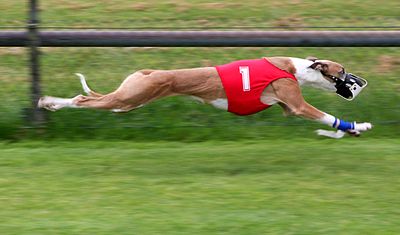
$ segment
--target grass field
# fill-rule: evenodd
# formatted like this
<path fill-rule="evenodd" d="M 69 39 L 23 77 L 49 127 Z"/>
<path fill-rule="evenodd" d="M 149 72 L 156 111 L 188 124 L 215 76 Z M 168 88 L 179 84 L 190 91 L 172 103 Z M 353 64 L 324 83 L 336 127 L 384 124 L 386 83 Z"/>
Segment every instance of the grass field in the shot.
<path fill-rule="evenodd" d="M 90 141 L 84 142 L 40 142 L 0 143 L 0 234 L 207 234 L 400 234 L 399 210 L 400 206 L 399 140 L 381 139 L 311 140 L 307 139 L 285 140 L 271 140 L 267 141 L 182 143 L 174 142 L 143 143 Z"/>
<path fill-rule="evenodd" d="M 139 1 L 115 0 L 111 1 L 97 0 L 82 1 L 78 0 L 43 0 L 39 1 L 41 8 L 41 19 L 44 26 L 103 27 L 143 27 L 147 28 L 156 27 L 185 27 L 189 28 L 198 27 L 228 27 L 249 26 L 254 28 L 292 26 L 298 27 L 305 26 L 390 26 L 399 24 L 398 12 L 400 8 L 397 0 L 387 0 L 382 4 L 376 4 L 376 0 L 352 1 L 324 0 L 326 1 L 294 0 L 268 1 L 258 0 L 248 1 L 244 4 L 241 0 L 234 0 L 221 2 L 205 0 L 173 0 L 161 1 L 157 0 Z M 1 1 L 0 9 L 8 9 L 2 12 L 0 23 L 9 25 L 24 26 L 27 5 L 25 1 Z"/>

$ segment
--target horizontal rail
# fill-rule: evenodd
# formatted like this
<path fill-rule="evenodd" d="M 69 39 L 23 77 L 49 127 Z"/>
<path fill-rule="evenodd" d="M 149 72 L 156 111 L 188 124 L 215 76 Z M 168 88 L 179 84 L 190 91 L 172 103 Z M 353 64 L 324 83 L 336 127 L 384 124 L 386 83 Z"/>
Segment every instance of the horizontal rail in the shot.
<path fill-rule="evenodd" d="M 83 30 L 79 31 L 39 31 L 40 46 L 45 47 L 140 47 L 144 46 L 165 47 L 239 47 L 274 46 L 297 47 L 319 47 L 323 46 L 334 47 L 377 47 L 400 46 L 400 31 L 106 31 Z M 0 46 L 28 46 L 28 36 L 26 32 L 22 31 L 0 31 Z"/>

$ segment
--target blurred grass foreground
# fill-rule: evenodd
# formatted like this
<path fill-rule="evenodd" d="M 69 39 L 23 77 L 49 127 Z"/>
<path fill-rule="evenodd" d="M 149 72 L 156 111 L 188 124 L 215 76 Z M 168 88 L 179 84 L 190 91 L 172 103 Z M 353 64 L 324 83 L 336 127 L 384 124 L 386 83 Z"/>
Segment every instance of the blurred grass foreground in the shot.
<path fill-rule="evenodd" d="M 29 142 L 13 144 L 0 143 L 0 230 L 3 234 L 179 234 L 398 234 L 400 230 L 398 216 L 400 199 L 398 139 L 366 139 L 320 140 L 300 139 L 294 140 L 272 139 L 264 142 L 237 141 L 233 142 L 171 143 L 146 143 L 90 141 L 50 142 Z"/>

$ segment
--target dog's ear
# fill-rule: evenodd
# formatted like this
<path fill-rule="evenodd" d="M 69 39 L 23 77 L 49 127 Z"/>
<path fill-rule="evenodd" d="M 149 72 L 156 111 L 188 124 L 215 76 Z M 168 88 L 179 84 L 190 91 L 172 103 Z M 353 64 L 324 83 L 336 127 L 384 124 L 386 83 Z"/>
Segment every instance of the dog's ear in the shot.
<path fill-rule="evenodd" d="M 314 62 L 319 59 L 313 56 L 309 56 L 307 57 L 306 58 L 306 59 L 311 61 Z"/>
<path fill-rule="evenodd" d="M 323 62 L 317 61 L 319 62 L 315 62 L 311 65 L 309 67 L 315 70 L 321 71 L 324 72 L 328 72 L 328 64 L 327 64 Z"/>

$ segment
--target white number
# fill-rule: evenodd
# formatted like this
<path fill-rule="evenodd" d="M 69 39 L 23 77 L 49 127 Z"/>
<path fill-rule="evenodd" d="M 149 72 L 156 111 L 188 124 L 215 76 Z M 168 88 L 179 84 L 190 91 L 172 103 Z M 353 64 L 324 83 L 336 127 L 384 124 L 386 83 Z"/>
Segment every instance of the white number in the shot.
<path fill-rule="evenodd" d="M 249 67 L 247 66 L 240 66 L 239 69 L 242 76 L 243 91 L 250 91 L 250 84 Z"/>

